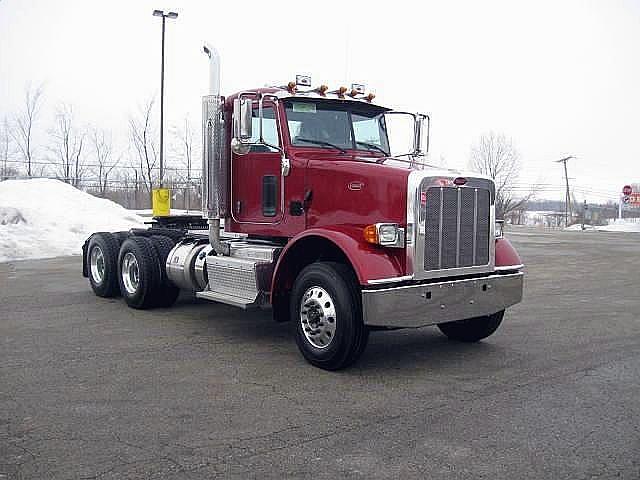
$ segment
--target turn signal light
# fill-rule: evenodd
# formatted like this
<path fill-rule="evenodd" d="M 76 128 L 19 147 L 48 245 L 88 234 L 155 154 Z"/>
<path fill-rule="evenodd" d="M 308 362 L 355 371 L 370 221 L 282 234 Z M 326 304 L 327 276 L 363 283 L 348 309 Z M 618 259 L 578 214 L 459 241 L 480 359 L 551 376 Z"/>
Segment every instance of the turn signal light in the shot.
<path fill-rule="evenodd" d="M 365 241 L 369 243 L 378 244 L 378 233 L 377 226 L 375 225 L 369 225 L 364 228 L 363 233 Z"/>

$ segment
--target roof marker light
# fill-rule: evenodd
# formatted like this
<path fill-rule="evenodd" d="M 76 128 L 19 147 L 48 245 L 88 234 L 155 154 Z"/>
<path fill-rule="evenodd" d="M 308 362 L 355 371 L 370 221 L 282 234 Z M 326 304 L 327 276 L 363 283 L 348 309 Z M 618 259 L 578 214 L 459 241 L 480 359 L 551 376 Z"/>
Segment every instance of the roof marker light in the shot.
<path fill-rule="evenodd" d="M 340 98 L 344 98 L 345 93 L 349 90 L 346 87 L 342 86 L 339 89 L 328 92 L 326 93 L 334 94 L 338 96 Z"/>
<path fill-rule="evenodd" d="M 369 102 L 370 102 L 375 98 L 375 94 L 371 93 L 370 93 L 364 98 Z"/>
<path fill-rule="evenodd" d="M 292 81 L 287 84 L 286 89 L 292 94 L 296 93 L 297 87 L 295 82 Z"/>
<path fill-rule="evenodd" d="M 318 94 L 322 96 L 326 96 L 327 91 L 329 87 L 326 85 L 321 85 L 321 86 L 315 89 L 314 91 L 318 93 Z"/>

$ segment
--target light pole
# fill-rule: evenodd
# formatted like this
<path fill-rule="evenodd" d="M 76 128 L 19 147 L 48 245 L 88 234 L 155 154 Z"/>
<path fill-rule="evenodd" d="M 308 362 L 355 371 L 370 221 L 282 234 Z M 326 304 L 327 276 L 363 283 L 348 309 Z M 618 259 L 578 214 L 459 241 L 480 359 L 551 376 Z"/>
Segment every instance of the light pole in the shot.
<path fill-rule="evenodd" d="M 161 81 L 160 104 L 160 156 L 159 179 L 159 185 L 161 189 L 163 186 L 164 161 L 163 132 L 164 128 L 163 124 L 164 98 L 164 68 L 165 46 L 165 24 L 166 18 L 174 19 L 178 17 L 178 13 L 174 12 L 168 12 L 166 13 L 162 10 L 153 10 L 153 16 L 162 17 L 161 65 Z"/>
<path fill-rule="evenodd" d="M 564 167 L 564 171 L 566 187 L 565 198 L 565 228 L 569 226 L 568 222 L 570 207 L 570 192 L 567 171 L 567 161 L 576 158 L 573 156 L 568 156 L 556 161 L 556 163 L 563 163 Z"/>

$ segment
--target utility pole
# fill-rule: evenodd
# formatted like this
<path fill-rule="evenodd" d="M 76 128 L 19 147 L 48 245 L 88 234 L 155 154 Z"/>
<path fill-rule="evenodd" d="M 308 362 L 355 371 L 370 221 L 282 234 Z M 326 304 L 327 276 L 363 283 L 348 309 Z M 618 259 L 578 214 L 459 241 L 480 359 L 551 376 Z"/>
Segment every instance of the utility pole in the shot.
<path fill-rule="evenodd" d="M 165 36 L 165 24 L 166 18 L 174 19 L 178 17 L 178 13 L 174 12 L 165 12 L 161 10 L 153 10 L 153 16 L 162 17 L 162 29 L 161 52 L 161 80 L 160 103 L 160 135 L 159 182 L 160 189 L 163 187 L 164 159 L 163 133 L 164 127 L 163 121 L 164 101 L 164 80 Z"/>
<path fill-rule="evenodd" d="M 566 188 L 565 197 L 565 228 L 568 227 L 569 216 L 571 212 L 571 204 L 569 183 L 568 179 L 567 166 L 567 161 L 571 159 L 575 159 L 575 156 L 568 156 L 556 161 L 556 163 L 563 163 L 564 167 L 564 172 Z"/>

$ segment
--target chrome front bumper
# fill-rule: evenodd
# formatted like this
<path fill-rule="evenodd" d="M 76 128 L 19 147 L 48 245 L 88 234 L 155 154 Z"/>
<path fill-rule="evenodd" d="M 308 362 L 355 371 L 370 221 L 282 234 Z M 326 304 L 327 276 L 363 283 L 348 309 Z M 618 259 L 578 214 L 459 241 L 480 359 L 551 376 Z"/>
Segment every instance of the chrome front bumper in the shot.
<path fill-rule="evenodd" d="M 521 301 L 523 289 L 523 272 L 507 274 L 493 274 L 483 277 L 468 279 L 362 291 L 362 299 L 364 323 L 371 326 L 400 327 L 407 328 L 423 326 L 493 314 Z"/>

